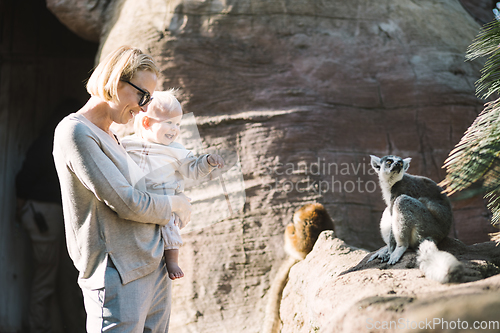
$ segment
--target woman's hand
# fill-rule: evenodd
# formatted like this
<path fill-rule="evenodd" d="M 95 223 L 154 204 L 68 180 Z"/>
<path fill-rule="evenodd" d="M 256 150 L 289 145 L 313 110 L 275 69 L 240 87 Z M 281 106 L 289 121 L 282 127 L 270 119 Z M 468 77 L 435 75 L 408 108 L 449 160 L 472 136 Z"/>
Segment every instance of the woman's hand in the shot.
<path fill-rule="evenodd" d="M 190 221 L 191 213 L 191 205 L 190 203 L 191 199 L 187 197 L 184 193 L 179 193 L 181 194 L 175 195 L 170 197 L 172 204 L 172 213 L 175 213 L 179 218 L 182 222 L 183 225 L 185 225 Z"/>

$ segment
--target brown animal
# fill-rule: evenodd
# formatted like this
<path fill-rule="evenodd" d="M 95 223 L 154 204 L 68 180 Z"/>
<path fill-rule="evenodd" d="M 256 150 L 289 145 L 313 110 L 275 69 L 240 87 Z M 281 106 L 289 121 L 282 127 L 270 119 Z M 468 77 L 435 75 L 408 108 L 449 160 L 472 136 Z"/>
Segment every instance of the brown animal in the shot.
<path fill-rule="evenodd" d="M 277 273 L 269 290 L 269 296 L 265 314 L 263 333 L 275 333 L 280 332 L 281 323 L 279 310 L 283 291 L 288 279 L 289 272 L 292 266 L 299 261 L 305 258 L 312 249 L 320 233 L 325 230 L 334 230 L 334 224 L 325 208 L 319 203 L 308 204 L 303 206 L 294 213 L 293 222 L 287 225 L 284 236 L 285 242 L 284 248 L 289 257 L 281 266 Z"/>
<path fill-rule="evenodd" d="M 285 251 L 292 257 L 302 261 L 312 249 L 320 233 L 325 230 L 334 230 L 334 225 L 326 209 L 319 203 L 304 205 L 297 211 L 295 213 L 293 217 L 293 223 L 288 224 L 285 231 Z"/>

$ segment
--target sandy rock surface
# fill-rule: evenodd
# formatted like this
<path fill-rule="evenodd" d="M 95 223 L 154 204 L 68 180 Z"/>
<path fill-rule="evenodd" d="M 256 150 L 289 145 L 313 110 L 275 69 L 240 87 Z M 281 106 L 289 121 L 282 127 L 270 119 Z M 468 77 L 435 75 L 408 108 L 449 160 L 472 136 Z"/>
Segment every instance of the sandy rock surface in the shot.
<path fill-rule="evenodd" d="M 397 265 L 390 266 L 377 260 L 366 263 L 371 254 L 367 251 L 350 246 L 334 236 L 333 232 L 325 231 L 321 235 L 311 253 L 301 262 L 292 267 L 288 283 L 284 290 L 280 311 L 283 324 L 282 332 L 371 332 L 388 325 L 387 329 L 381 329 L 380 332 L 394 332 L 408 328 L 412 329 L 412 322 L 419 323 L 426 318 L 438 327 L 437 319 L 450 321 L 467 320 L 471 326 L 475 320 L 498 320 L 498 316 L 488 309 L 492 306 L 497 306 L 500 293 L 500 276 L 495 274 L 500 273 L 500 249 L 490 242 L 471 246 L 467 246 L 456 240 L 447 239 L 441 243 L 439 247 L 455 255 L 467 268 L 467 274 L 473 282 L 443 285 L 425 278 L 421 271 L 416 267 L 416 253 L 408 250 Z M 472 313 L 466 309 L 475 309 Z"/>

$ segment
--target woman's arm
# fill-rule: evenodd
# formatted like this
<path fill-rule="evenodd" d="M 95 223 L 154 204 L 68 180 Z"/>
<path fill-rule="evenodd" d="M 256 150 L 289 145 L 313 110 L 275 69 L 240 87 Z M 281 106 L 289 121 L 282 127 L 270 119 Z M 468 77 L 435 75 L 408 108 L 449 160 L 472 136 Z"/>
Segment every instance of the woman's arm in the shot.
<path fill-rule="evenodd" d="M 70 173 L 69 178 L 61 177 L 61 186 L 64 187 L 63 181 L 74 182 L 70 177 L 76 177 L 82 186 L 72 185 L 72 200 L 80 200 L 88 197 L 89 190 L 96 199 L 104 203 L 122 218 L 139 222 L 160 224 L 164 225 L 168 223 L 172 210 L 167 196 L 156 195 L 141 191 L 133 187 L 123 174 L 128 171 L 126 159 L 120 160 L 120 151 L 113 152 L 113 147 L 105 147 L 97 135 L 84 124 L 76 122 L 72 125 L 58 127 L 55 134 L 54 157 L 59 174 L 63 167 Z M 173 198 L 172 202 L 173 206 L 181 204 L 185 204 L 182 200 Z M 122 149 L 118 147 L 114 149 Z"/>

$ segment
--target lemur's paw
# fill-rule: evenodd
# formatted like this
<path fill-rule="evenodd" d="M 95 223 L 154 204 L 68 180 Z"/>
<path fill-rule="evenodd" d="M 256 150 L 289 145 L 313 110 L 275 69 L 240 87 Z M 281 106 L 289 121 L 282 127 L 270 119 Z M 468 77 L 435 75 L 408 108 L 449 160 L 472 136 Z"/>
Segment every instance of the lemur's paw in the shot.
<path fill-rule="evenodd" d="M 369 262 L 377 258 L 379 258 L 383 261 L 387 261 L 387 260 L 389 257 L 389 252 L 387 246 L 385 246 L 379 250 L 374 254 L 373 254 L 367 262 Z"/>
<path fill-rule="evenodd" d="M 390 254 L 388 251 L 387 253 L 381 256 L 378 257 L 380 258 L 382 262 L 387 262 L 390 258 Z"/>
<path fill-rule="evenodd" d="M 397 263 L 400 259 L 400 257 L 398 258 L 390 258 L 388 262 L 389 265 L 393 265 Z"/>
<path fill-rule="evenodd" d="M 407 247 L 401 246 L 397 247 L 396 248 L 391 254 L 388 263 L 390 265 L 396 264 L 401 258 L 407 249 Z"/>

